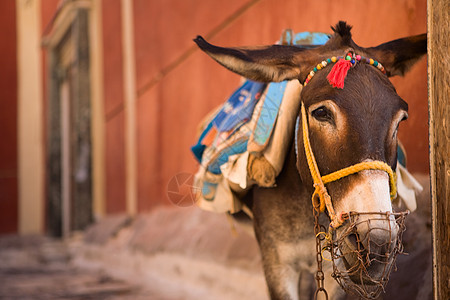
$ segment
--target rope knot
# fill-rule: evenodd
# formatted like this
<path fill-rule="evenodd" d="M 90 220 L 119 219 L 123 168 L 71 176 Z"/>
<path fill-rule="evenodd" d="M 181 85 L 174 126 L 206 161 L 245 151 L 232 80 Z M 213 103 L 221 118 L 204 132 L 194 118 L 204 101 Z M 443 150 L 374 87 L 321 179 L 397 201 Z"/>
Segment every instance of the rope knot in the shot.
<path fill-rule="evenodd" d="M 349 51 L 345 57 L 341 58 L 337 61 L 328 75 L 327 78 L 329 82 L 333 87 L 343 89 L 344 87 L 344 82 L 347 75 L 349 69 L 356 64 L 355 57 L 354 59 L 355 54 Z"/>

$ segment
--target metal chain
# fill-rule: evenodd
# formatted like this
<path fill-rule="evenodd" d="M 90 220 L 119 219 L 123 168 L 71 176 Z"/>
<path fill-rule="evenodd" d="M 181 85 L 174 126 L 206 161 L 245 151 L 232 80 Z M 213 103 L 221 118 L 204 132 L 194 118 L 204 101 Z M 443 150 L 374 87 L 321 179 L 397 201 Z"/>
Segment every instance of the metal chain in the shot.
<path fill-rule="evenodd" d="M 322 268 L 322 260 L 323 262 L 322 255 L 322 240 L 325 238 L 321 234 L 321 227 L 319 223 L 320 207 L 320 201 L 318 193 L 313 193 L 313 206 L 314 223 L 315 221 L 314 228 L 314 232 L 316 236 L 316 253 L 317 269 L 315 277 L 316 283 L 316 290 L 314 295 L 314 299 L 317 300 L 319 293 L 323 293 L 326 300 L 328 300 L 328 295 L 324 287 L 324 274 Z"/>

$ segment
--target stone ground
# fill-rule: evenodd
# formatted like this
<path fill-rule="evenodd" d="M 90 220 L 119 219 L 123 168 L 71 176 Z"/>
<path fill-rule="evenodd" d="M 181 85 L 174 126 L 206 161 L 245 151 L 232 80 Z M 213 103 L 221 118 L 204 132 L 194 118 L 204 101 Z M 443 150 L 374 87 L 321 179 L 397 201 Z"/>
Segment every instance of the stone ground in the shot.
<path fill-rule="evenodd" d="M 192 208 L 187 219 L 185 210 L 181 212 L 177 209 L 163 208 L 150 215 L 137 217 L 131 224 L 129 218 L 121 216 L 109 218 L 91 228 L 85 233 L 77 235 L 66 241 L 56 240 L 40 236 L 8 236 L 0 237 L 0 299 L 150 299 L 161 300 L 196 299 L 266 299 L 265 285 L 257 253 L 256 243 L 246 235 L 247 245 L 243 255 L 237 246 L 245 233 L 239 231 L 241 238 L 233 237 L 225 217 L 219 219 L 216 238 L 206 238 L 199 228 L 199 223 L 214 220 L 217 216 Z M 162 229 L 160 224 L 166 224 L 173 218 L 179 219 L 177 226 L 166 226 Z"/>
<path fill-rule="evenodd" d="M 116 279 L 101 271 L 86 270 L 78 267 L 71 262 L 72 257 L 66 244 L 62 242 L 36 236 L 29 236 L 25 237 L 4 237 L 0 239 L 0 299 L 163 299 L 150 290 L 146 290 L 141 287 L 125 281 Z"/>
<path fill-rule="evenodd" d="M 226 216 L 202 211 L 194 207 L 186 208 L 164 207 L 147 214 L 131 219 L 126 216 L 115 216 L 107 218 L 65 241 L 36 236 L 0 236 L 0 299 L 153 299 L 157 300 L 206 299 L 222 300 L 235 299 L 268 299 L 258 247 L 254 238 L 237 226 L 237 234 L 233 234 Z M 409 255 L 399 256 L 397 260 L 398 271 L 392 273 L 386 292 L 381 299 L 415 300 L 432 299 L 430 212 L 428 178 L 421 176 L 420 180 L 426 189 L 418 199 L 418 211 L 407 217 L 407 230 L 404 235 L 404 246 Z"/>

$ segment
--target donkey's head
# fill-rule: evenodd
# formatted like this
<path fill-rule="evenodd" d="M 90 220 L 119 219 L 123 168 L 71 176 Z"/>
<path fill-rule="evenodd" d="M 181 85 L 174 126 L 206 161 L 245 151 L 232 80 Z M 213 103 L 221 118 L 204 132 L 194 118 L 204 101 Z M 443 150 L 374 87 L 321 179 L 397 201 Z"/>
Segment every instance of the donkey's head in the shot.
<path fill-rule="evenodd" d="M 221 64 L 232 71 L 255 81 L 274 82 L 297 79 L 302 83 L 307 83 L 301 93 L 301 100 L 305 108 L 310 143 L 320 174 L 325 175 L 362 162 L 378 161 L 384 163 L 388 169 L 396 170 L 397 154 L 397 130 L 400 122 L 407 118 L 408 104 L 399 97 L 387 76 L 402 75 L 426 52 L 426 34 L 392 41 L 372 48 L 363 48 L 353 42 L 350 31 L 351 27 L 344 22 L 340 22 L 333 28 L 334 34 L 325 45 L 309 49 L 304 49 L 293 46 L 275 45 L 263 47 L 243 48 L 224 48 L 213 46 L 199 36 L 195 41 L 200 48 Z M 364 274 L 351 277 L 356 283 L 361 284 L 385 271 L 386 267 L 390 268 L 393 258 L 388 255 L 397 244 L 398 226 L 392 213 L 390 180 L 386 170 L 367 168 L 326 185 L 332 202 L 328 207 L 328 214 L 333 209 L 336 216 L 351 213 L 351 221 L 345 223 L 336 230 L 337 239 L 342 238 L 337 252 L 350 274 L 355 265 L 364 264 Z M 304 183 L 313 190 L 313 181 L 305 154 L 303 136 L 300 124 L 297 134 L 297 168 Z M 340 56 L 345 57 L 349 54 L 350 63 L 348 73 L 335 80 L 332 87 L 327 77 Z M 343 88 L 335 87 L 337 82 L 344 84 Z M 369 211 L 371 214 L 355 214 Z M 361 262 L 362 253 L 364 257 L 365 262 Z M 298 119 L 302 122 L 301 112 Z"/>

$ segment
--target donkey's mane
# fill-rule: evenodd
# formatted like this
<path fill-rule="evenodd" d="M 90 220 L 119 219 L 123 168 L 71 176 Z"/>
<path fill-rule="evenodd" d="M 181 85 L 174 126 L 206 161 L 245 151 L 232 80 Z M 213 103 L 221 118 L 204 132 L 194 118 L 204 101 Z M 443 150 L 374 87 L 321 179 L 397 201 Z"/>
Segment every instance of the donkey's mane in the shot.
<path fill-rule="evenodd" d="M 336 25 L 331 27 L 334 33 L 329 40 L 325 45 L 324 48 L 330 50 L 334 50 L 342 48 L 352 47 L 359 52 L 363 49 L 359 47 L 352 39 L 352 34 L 351 32 L 352 26 L 348 24 L 344 21 L 339 21 Z"/>
<path fill-rule="evenodd" d="M 339 21 L 334 27 L 332 26 L 331 25 L 331 29 L 342 38 L 343 42 L 349 43 L 352 37 L 351 31 L 352 27 L 353 26 L 348 25 L 345 21 Z"/>

